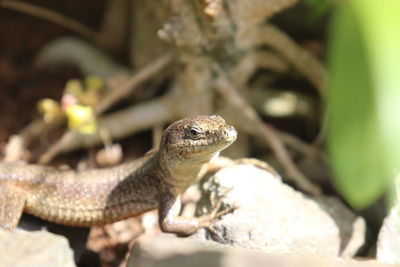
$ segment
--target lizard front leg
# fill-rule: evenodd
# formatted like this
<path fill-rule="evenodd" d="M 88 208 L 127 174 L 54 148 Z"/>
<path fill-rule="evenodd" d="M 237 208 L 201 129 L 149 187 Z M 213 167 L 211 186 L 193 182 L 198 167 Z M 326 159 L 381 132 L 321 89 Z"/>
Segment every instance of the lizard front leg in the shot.
<path fill-rule="evenodd" d="M 18 223 L 23 211 L 26 199 L 24 191 L 12 185 L 5 183 L 0 183 L 0 228 L 5 229 L 3 230 L 11 231 L 15 229 Z"/>
<path fill-rule="evenodd" d="M 220 217 L 233 211 L 235 208 L 228 208 L 224 210 L 219 211 L 222 205 L 222 199 L 219 200 L 212 208 L 211 212 L 202 216 L 198 217 L 187 217 L 178 215 L 181 209 L 181 201 L 180 196 L 175 196 L 171 194 L 162 198 L 159 208 L 159 222 L 161 229 L 165 232 L 175 233 L 180 234 L 189 235 L 195 232 L 201 228 L 210 226 Z"/>

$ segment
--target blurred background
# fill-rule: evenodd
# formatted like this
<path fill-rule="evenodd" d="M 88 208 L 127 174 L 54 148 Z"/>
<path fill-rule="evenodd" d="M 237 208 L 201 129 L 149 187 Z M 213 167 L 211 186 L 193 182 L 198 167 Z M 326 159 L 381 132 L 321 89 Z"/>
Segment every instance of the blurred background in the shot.
<path fill-rule="evenodd" d="M 0 5 L 0 147 L 5 162 L 22 161 L 59 166 L 65 164 L 77 168 L 110 166 L 144 154 L 148 150 L 157 146 L 163 128 L 176 119 L 197 114 L 220 114 L 240 131 L 238 140 L 224 155 L 234 158 L 254 157 L 267 162 L 277 170 L 288 184 L 309 195 L 334 195 L 343 200 L 353 211 L 366 219 L 372 245 L 364 249 L 363 255 L 371 255 L 383 220 L 391 207 L 398 205 L 396 179 L 400 165 L 399 149 L 400 119 L 400 51 L 400 2 L 396 0 L 305 0 L 233 1 L 215 0 L 191 1 L 165 0 L 161 1 L 131 0 L 97 1 L 29 1 L 1 0 Z M 400 225 L 399 216 L 395 216 L 395 225 Z"/>

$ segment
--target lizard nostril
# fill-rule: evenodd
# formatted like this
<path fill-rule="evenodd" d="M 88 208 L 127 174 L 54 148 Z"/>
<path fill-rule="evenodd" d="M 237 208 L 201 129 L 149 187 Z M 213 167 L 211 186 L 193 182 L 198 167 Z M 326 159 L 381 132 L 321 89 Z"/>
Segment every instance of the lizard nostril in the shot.
<path fill-rule="evenodd" d="M 234 127 L 231 126 L 231 127 L 224 129 L 224 135 L 229 139 L 236 139 L 237 133 Z"/>

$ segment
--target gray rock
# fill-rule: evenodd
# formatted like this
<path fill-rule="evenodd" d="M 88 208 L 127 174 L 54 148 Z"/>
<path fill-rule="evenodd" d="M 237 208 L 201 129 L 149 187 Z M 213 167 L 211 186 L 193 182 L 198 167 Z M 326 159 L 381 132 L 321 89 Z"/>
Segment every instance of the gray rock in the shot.
<path fill-rule="evenodd" d="M 78 262 L 82 255 L 86 249 L 87 238 L 89 234 L 90 228 L 76 227 L 71 227 L 58 224 L 46 221 L 34 216 L 24 213 L 19 221 L 17 229 L 21 230 L 30 231 L 39 231 L 43 230 L 54 234 L 60 236 L 67 238 L 69 245 L 74 253 L 75 262 Z"/>
<path fill-rule="evenodd" d="M 378 263 L 375 261 L 365 261 L 361 262 L 352 260 L 347 260 L 322 257 L 314 255 L 314 256 L 301 257 L 292 255 L 275 255 L 253 251 L 241 248 L 233 248 L 229 246 L 218 245 L 214 242 L 163 236 L 155 238 L 150 240 L 146 239 L 139 240 L 132 249 L 127 264 L 128 267 L 205 267 L 238 267 L 249 266 L 253 267 L 276 266 L 284 266 L 333 267 L 383 267 L 388 265 Z"/>
<path fill-rule="evenodd" d="M 202 212 L 208 207 L 206 199 L 220 198 L 225 192 L 229 191 L 224 199 L 224 205 L 239 207 L 231 214 L 226 215 L 212 226 L 212 231 L 202 230 L 195 234 L 192 238 L 215 241 L 219 243 L 271 253 L 299 255 L 315 255 L 336 257 L 340 255 L 341 248 L 347 247 L 341 243 L 341 237 L 346 231 L 340 230 L 339 226 L 324 208 L 332 206 L 328 203 L 333 201 L 337 204 L 338 200 L 317 202 L 305 196 L 282 182 L 279 176 L 250 165 L 240 165 L 232 167 L 225 168 L 218 172 L 203 184 L 204 198 Z M 345 209 L 344 205 L 335 205 L 331 210 L 340 210 Z M 348 222 L 354 221 L 356 216 L 349 216 Z M 353 229 L 350 222 L 347 229 Z M 350 237 L 345 237 L 347 245 Z"/>
<path fill-rule="evenodd" d="M 394 264 L 400 264 L 400 204 L 391 209 L 389 216 L 385 219 L 383 224 L 379 233 L 377 245 L 377 260 L 381 262 L 389 263 Z"/>
<path fill-rule="evenodd" d="M 21 231 L 7 232 L 0 230 L 0 266 L 29 267 L 58 267 L 70 267 L 75 266 L 73 254 L 72 250 L 69 247 L 67 239 L 61 236 L 55 235 L 44 231 L 30 232 Z"/>
<path fill-rule="evenodd" d="M 314 199 L 320 206 L 323 210 L 327 212 L 334 221 L 339 230 L 340 240 L 341 240 L 340 249 L 340 257 L 345 258 L 352 258 L 365 243 L 366 229 L 366 222 L 362 217 L 358 216 L 344 205 L 343 202 L 336 197 L 330 196 L 321 196 Z"/>
<path fill-rule="evenodd" d="M 394 205 L 389 214 L 385 219 L 379 233 L 377 245 L 377 259 L 382 262 L 394 264 L 400 264 L 400 175 L 395 180 L 395 184 L 394 197 L 395 201 Z"/>

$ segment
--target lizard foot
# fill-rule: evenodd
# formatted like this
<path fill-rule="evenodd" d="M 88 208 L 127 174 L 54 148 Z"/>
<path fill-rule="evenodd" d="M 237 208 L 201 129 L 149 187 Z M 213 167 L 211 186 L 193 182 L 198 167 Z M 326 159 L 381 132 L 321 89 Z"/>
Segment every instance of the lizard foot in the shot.
<path fill-rule="evenodd" d="M 212 207 L 211 212 L 200 217 L 199 217 L 201 224 L 202 227 L 210 228 L 211 224 L 212 225 L 221 217 L 232 212 L 238 208 L 235 206 L 233 206 L 220 210 L 222 206 L 223 202 L 224 199 L 231 190 L 231 189 L 226 191 L 218 201 Z"/>

